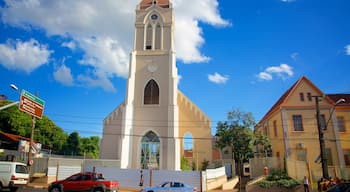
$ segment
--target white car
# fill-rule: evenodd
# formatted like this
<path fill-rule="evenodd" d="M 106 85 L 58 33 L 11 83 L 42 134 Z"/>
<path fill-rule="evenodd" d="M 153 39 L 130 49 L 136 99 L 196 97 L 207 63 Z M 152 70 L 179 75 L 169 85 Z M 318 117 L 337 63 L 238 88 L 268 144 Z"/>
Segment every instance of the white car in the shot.
<path fill-rule="evenodd" d="M 197 192 L 197 191 L 196 187 L 191 186 L 183 183 L 182 182 L 178 182 L 168 181 L 169 182 L 165 182 L 157 186 L 152 187 L 148 187 L 144 188 L 141 192 L 164 192 L 173 191 L 180 192 L 178 191 L 185 192 Z"/>
<path fill-rule="evenodd" d="M 21 188 L 24 186 L 26 186 L 29 180 L 29 173 L 26 164 L 18 162 L 0 161 L 0 190 L 1 192 L 2 188 L 7 188 L 11 190 L 9 191 L 15 191 L 19 188 Z"/>

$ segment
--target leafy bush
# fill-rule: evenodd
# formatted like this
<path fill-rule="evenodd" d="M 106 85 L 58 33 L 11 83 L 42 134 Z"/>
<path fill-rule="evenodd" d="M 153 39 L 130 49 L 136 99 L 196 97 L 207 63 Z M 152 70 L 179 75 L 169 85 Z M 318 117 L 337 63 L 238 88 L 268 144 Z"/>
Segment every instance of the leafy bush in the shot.
<path fill-rule="evenodd" d="M 270 188 L 275 186 L 279 187 L 292 188 L 300 184 L 299 182 L 289 177 L 286 172 L 278 170 L 272 170 L 270 175 L 266 177 L 266 179 L 258 183 L 259 186 L 265 188 Z"/>

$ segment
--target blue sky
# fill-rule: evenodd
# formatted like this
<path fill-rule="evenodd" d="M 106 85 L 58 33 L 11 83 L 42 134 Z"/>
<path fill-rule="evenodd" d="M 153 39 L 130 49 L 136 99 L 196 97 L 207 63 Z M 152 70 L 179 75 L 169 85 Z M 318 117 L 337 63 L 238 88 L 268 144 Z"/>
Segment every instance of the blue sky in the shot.
<path fill-rule="evenodd" d="M 350 93 L 350 10 L 350 1 L 346 0 L 193 0 L 172 0 L 175 12 L 177 64 L 180 77 L 179 89 L 186 95 L 211 118 L 213 134 L 217 122 L 226 120 L 227 112 L 237 108 L 246 112 L 251 112 L 258 122 L 283 93 L 302 76 L 306 76 L 325 93 Z M 19 95 L 8 87 L 12 82 L 20 88 L 39 95 L 46 102 L 44 113 L 66 132 L 78 131 L 81 136 L 97 135 L 101 136 L 103 119 L 119 105 L 125 98 L 126 78 L 128 74 L 129 54 L 132 50 L 133 42 L 135 9 L 140 0 L 74 0 L 0 0 L 0 93 L 8 96 L 9 100 L 19 100 Z"/>

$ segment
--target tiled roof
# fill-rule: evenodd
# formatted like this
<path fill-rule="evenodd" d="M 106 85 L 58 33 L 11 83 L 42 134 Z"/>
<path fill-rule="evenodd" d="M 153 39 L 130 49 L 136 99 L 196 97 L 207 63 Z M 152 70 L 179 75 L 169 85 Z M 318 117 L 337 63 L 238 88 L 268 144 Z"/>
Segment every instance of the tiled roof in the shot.
<path fill-rule="evenodd" d="M 335 103 L 341 99 L 343 99 L 346 101 L 341 103 L 340 103 L 336 106 L 350 106 L 350 94 L 327 94 L 327 98 L 328 97 Z"/>
<path fill-rule="evenodd" d="M 142 0 L 140 4 L 140 9 L 146 9 L 151 6 L 152 6 L 154 0 Z M 156 0 L 156 4 L 161 7 L 165 8 L 169 8 L 170 3 L 169 0 Z"/>
<path fill-rule="evenodd" d="M 24 137 L 17 135 L 12 134 L 1 132 L 0 131 L 0 136 L 1 138 L 5 138 L 12 141 L 19 142 L 20 140 L 24 140 L 28 141 L 31 139 L 29 138 Z"/>
<path fill-rule="evenodd" d="M 304 76 L 302 76 L 299 80 L 292 85 L 279 99 L 271 108 L 260 121 L 261 122 L 267 118 L 277 110 L 280 109 L 281 105 L 284 103 L 294 90 L 298 87 L 300 83 L 304 81 L 306 82 L 314 88 L 319 94 L 319 95 L 323 95 L 322 91 L 313 84 L 309 79 Z M 328 97 L 325 98 L 330 102 L 332 102 L 332 99 Z"/>

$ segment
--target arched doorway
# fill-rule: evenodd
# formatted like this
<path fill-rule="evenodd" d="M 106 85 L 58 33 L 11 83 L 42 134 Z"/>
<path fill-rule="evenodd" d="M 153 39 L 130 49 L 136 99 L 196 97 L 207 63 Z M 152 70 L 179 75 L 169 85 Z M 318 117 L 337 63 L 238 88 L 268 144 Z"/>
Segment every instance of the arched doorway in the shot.
<path fill-rule="evenodd" d="M 160 142 L 159 137 L 152 131 L 150 131 L 142 137 L 141 144 L 141 168 L 144 169 L 159 169 L 159 158 Z"/>

